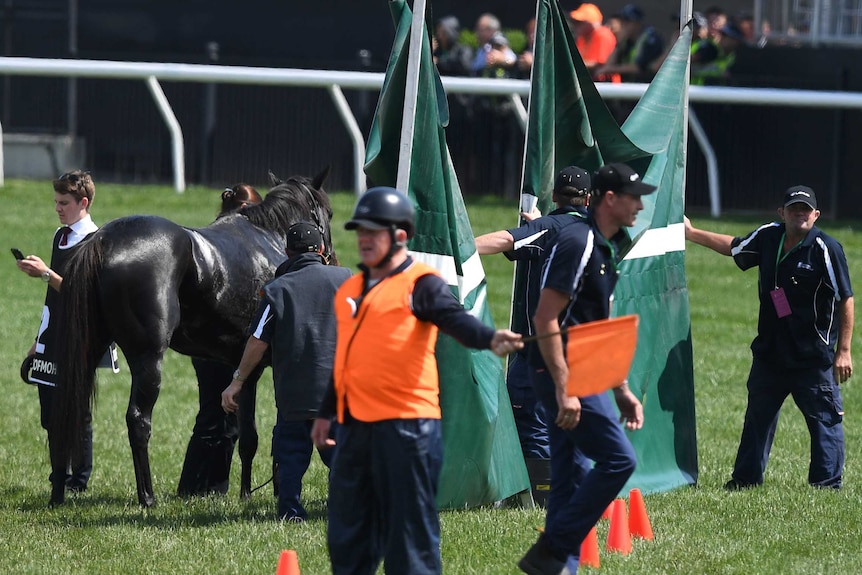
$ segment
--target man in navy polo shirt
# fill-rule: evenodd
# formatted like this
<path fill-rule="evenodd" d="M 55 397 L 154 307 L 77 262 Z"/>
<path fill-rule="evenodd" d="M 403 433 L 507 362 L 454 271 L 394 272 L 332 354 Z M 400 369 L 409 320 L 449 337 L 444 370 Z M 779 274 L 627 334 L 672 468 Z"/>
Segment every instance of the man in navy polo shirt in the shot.
<path fill-rule="evenodd" d="M 757 335 L 752 344 L 753 361 L 748 381 L 748 402 L 741 439 L 731 480 L 724 487 L 735 490 L 762 484 L 778 420 L 780 407 L 790 394 L 805 417 L 811 438 L 811 457 L 807 482 L 816 487 L 840 488 L 845 456 L 842 399 L 839 386 L 852 375 L 851 340 L 854 316 L 853 296 L 845 254 L 841 245 L 814 225 L 820 214 L 814 190 L 805 186 L 793 186 L 786 191 L 778 213 L 783 222 L 765 224 L 744 237 L 734 237 L 697 229 L 685 218 L 686 238 L 721 254 L 732 256 L 742 271 L 758 265 L 760 310 Z"/>
<path fill-rule="evenodd" d="M 630 239 L 623 228 L 633 226 L 639 211 L 643 209 L 642 196 L 654 192 L 656 188 L 641 181 L 637 173 L 626 165 L 613 163 L 601 167 L 594 177 L 589 218 L 562 228 L 545 262 L 541 292 L 534 318 L 539 353 L 530 353 L 530 372 L 536 394 L 549 417 L 548 428 L 551 451 L 551 484 L 544 532 L 517 565 L 530 575 L 565 575 L 577 573 L 581 543 L 634 471 L 637 462 L 634 450 L 620 425 L 621 420 L 630 431 L 643 426 L 643 407 L 624 382 L 614 390 L 619 417 L 606 393 L 582 397 L 567 394 L 568 365 L 565 353 L 568 326 L 609 318 L 612 296 L 618 277 L 622 248 Z M 578 451 L 596 463 L 577 486 L 572 480 L 577 473 Z"/>
<path fill-rule="evenodd" d="M 590 173 L 575 165 L 565 167 L 558 173 L 552 192 L 552 201 L 558 206 L 546 216 L 530 219 L 530 214 L 522 212 L 522 217 L 529 220 L 518 227 L 488 233 L 475 238 L 477 251 L 481 256 L 502 253 L 511 261 L 521 261 L 525 266 L 526 285 L 524 293 L 515 296 L 524 300 L 514 307 L 518 312 L 512 316 L 512 330 L 525 336 L 534 335 L 532 319 L 539 297 L 542 264 L 560 228 L 587 217 L 587 206 L 592 185 Z M 532 486 L 547 484 L 550 473 L 550 452 L 546 414 L 534 393 L 527 363 L 529 348 L 536 344 L 530 342 L 510 358 L 506 381 L 522 451 Z M 573 480 L 578 483 L 591 466 L 587 458 L 579 456 L 581 471 Z M 547 499 L 547 492 L 533 489 L 534 502 L 544 506 Z"/>

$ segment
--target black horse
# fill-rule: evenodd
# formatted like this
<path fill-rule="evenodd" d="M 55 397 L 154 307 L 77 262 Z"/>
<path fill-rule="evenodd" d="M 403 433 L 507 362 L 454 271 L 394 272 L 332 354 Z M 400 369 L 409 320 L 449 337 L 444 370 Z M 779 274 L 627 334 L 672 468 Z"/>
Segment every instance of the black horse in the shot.
<path fill-rule="evenodd" d="M 290 225 L 302 220 L 315 222 L 323 231 L 327 258 L 334 260 L 329 224 L 332 214 L 328 197 L 322 188 L 328 169 L 314 178 L 292 177 L 283 182 L 273 176 L 273 186 L 261 204 L 246 207 L 203 228 L 186 228 L 157 216 L 130 216 L 111 221 L 97 231 L 69 261 L 62 288 L 60 332 L 67 335 L 58 347 L 60 369 L 57 402 L 49 440 L 53 473 L 51 505 L 63 503 L 66 462 L 78 451 L 78 437 L 89 403 L 95 399 L 94 373 L 98 362 L 112 340 L 122 349 L 131 373 L 131 392 L 126 418 L 140 504 L 148 508 L 155 504 L 148 451 L 152 412 L 162 383 L 161 362 L 168 347 L 186 355 L 238 365 L 244 349 L 248 328 L 259 301 L 259 291 L 285 257 L 286 233 Z M 251 493 L 251 463 L 257 448 L 257 433 L 254 427 L 254 382 L 249 380 L 243 389 L 245 397 L 241 399 L 239 452 L 242 465 L 241 494 L 246 497 Z"/>

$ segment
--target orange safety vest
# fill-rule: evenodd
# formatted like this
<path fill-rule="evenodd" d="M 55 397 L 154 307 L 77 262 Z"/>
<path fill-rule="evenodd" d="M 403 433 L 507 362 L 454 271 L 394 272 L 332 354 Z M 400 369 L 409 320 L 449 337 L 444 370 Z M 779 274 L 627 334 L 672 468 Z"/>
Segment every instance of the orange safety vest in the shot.
<path fill-rule="evenodd" d="M 337 323 L 337 338 L 334 373 L 338 421 L 344 423 L 345 407 L 355 419 L 366 422 L 394 419 L 440 418 L 439 383 L 435 352 L 438 329 L 434 324 L 416 319 L 410 306 L 414 284 L 421 276 L 438 273 L 434 268 L 415 261 L 404 270 L 385 278 L 371 288 L 361 300 L 363 284 L 363 274 L 352 275 L 337 291 L 334 306 Z"/>

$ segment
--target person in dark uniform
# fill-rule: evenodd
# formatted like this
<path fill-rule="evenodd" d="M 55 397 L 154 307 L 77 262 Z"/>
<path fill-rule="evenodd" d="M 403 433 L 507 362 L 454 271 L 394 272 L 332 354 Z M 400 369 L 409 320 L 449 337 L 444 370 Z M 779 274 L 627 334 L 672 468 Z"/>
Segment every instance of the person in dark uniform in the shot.
<path fill-rule="evenodd" d="M 544 532 L 518 563 L 519 569 L 531 575 L 577 573 L 581 543 L 635 470 L 636 462 L 634 450 L 620 425 L 621 420 L 630 431 L 643 426 L 643 407 L 624 382 L 613 390 L 619 414 L 614 409 L 606 392 L 584 397 L 568 396 L 567 328 L 578 324 L 606 319 L 610 316 L 612 295 L 618 278 L 621 248 L 629 239 L 623 228 L 632 226 L 643 205 L 641 197 L 654 191 L 655 187 L 642 182 L 637 174 L 628 165 L 612 163 L 600 168 L 593 179 L 593 193 L 589 218 L 561 228 L 545 263 L 541 292 L 534 317 L 535 330 L 540 339 L 529 359 L 531 376 L 537 396 L 549 417 L 555 416 L 548 426 L 551 451 L 551 484 Z M 577 474 L 578 451 L 596 463 L 577 485 L 570 479 Z"/>
<path fill-rule="evenodd" d="M 198 358 L 191 358 L 198 383 L 199 409 L 187 449 L 178 485 L 177 494 L 182 497 L 206 495 L 210 493 L 224 494 L 228 492 L 232 459 L 239 432 L 236 414 L 223 412 L 221 405 L 221 393 L 231 382 L 234 366 L 219 362 Z M 259 204 L 263 199 L 253 186 L 242 182 L 233 186 L 225 188 L 221 195 L 221 207 L 216 220 L 233 213 L 245 206 Z"/>
<path fill-rule="evenodd" d="M 76 247 L 99 227 L 92 221 L 89 211 L 95 196 L 95 186 L 89 172 L 77 170 L 62 175 L 53 182 L 55 210 L 62 226 L 54 234 L 50 267 L 37 255 L 30 255 L 17 262 L 18 268 L 29 276 L 41 279 L 48 285 L 39 332 L 28 354 L 33 357 L 30 367 L 29 381 L 38 385 L 40 408 L 41 425 L 47 431 L 49 427 L 53 400 L 58 379 L 58 371 L 62 366 L 57 365 L 55 357 L 58 338 L 66 336 L 57 332 L 57 325 L 59 298 L 65 267 Z M 82 446 L 82 457 L 71 462 L 66 479 L 66 491 L 81 492 L 87 489 L 93 465 L 91 414 L 87 413 L 85 426 L 81 431 L 83 437 Z"/>
<path fill-rule="evenodd" d="M 329 436 L 332 417 L 339 422 L 336 452 L 331 471 L 328 507 L 328 546 L 333 575 L 375 572 L 382 558 L 387 575 L 441 574 L 440 529 L 436 500 L 443 449 L 438 375 L 435 353 L 438 329 L 470 348 L 489 349 L 501 356 L 521 348 L 520 334 L 488 327 L 462 307 L 436 269 L 410 258 L 406 246 L 414 231 L 414 205 L 406 195 L 392 187 L 374 187 L 361 196 L 345 229 L 356 230 L 361 270 L 340 287 L 333 302 L 338 326 L 333 381 L 312 428 L 312 438 L 318 447 L 336 444 Z"/>
<path fill-rule="evenodd" d="M 327 265 L 322 255 L 324 248 L 322 234 L 316 226 L 305 221 L 290 226 L 287 235 L 287 260 L 276 270 L 276 278 L 264 286 L 262 299 L 241 361 L 229 385 L 222 393 L 222 406 L 226 413 L 233 413 L 239 408 L 236 400 L 247 375 L 259 364 L 267 350 L 271 348 L 278 421 L 273 429 L 272 454 L 278 470 L 278 517 L 284 521 L 301 522 L 307 519 L 307 513 L 300 501 L 303 477 L 309 466 L 314 447 L 310 435 L 311 427 L 331 378 L 334 359 L 336 326 L 332 303 L 337 289 L 352 274 L 347 268 Z M 319 452 L 322 460 L 329 468 L 333 450 L 324 449 Z"/>
<path fill-rule="evenodd" d="M 558 173 L 552 193 L 552 200 L 558 207 L 547 215 L 530 220 L 518 227 L 493 232 L 479 236 L 475 240 L 477 250 L 480 255 L 503 253 L 510 261 L 522 261 L 526 267 L 525 274 L 526 278 L 525 293 L 516 295 L 524 301 L 514 308 L 521 312 L 512 316 L 512 330 L 523 335 L 535 335 L 532 320 L 539 297 L 542 263 L 561 228 L 587 217 L 587 207 L 591 184 L 590 173 L 577 166 L 568 166 Z M 548 485 L 550 476 L 550 451 L 545 410 L 536 398 L 529 375 L 527 360 L 529 349 L 535 344 L 531 342 L 510 358 L 506 381 L 521 446 L 532 485 Z M 534 501 L 542 505 L 546 504 L 547 492 L 533 489 Z M 591 463 L 580 455 L 582 471 L 573 480 L 577 482 L 589 469 Z M 531 216 L 525 212 L 521 214 L 526 219 Z"/>
<path fill-rule="evenodd" d="M 732 257 L 741 270 L 758 267 L 759 314 L 757 335 L 751 345 L 753 359 L 747 384 L 748 398 L 742 433 L 732 476 L 724 488 L 734 490 L 762 485 L 782 403 L 790 394 L 805 417 L 811 441 L 808 483 L 812 486 L 837 489 L 841 488 L 845 454 L 842 398 L 839 385 L 852 376 L 851 342 L 854 320 L 854 303 L 847 262 L 841 244 L 814 226 L 820 214 L 815 192 L 807 186 L 794 186 L 786 190 L 778 213 L 782 221 L 764 224 L 746 236 L 736 237 L 697 229 L 685 218 L 686 239 Z"/>
<path fill-rule="evenodd" d="M 599 76 L 608 76 L 619 74 L 624 82 L 650 82 L 654 74 L 652 64 L 661 57 L 664 51 L 664 41 L 658 31 L 652 26 L 645 23 L 645 16 L 643 10 L 638 6 L 631 3 L 622 8 L 619 14 L 622 24 L 622 39 L 617 44 L 614 51 L 608 59 L 606 64 L 597 68 L 594 73 Z"/>

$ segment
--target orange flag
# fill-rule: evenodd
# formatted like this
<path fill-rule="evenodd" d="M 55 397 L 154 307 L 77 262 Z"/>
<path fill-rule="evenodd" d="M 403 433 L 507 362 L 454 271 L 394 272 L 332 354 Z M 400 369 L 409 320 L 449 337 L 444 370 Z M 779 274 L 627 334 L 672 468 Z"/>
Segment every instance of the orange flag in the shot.
<path fill-rule="evenodd" d="M 626 380 L 634 357 L 637 339 L 638 317 L 635 313 L 621 317 L 584 323 L 569 328 L 566 354 L 569 370 L 567 389 L 569 395 L 583 397 L 604 392 L 620 385 Z"/>

